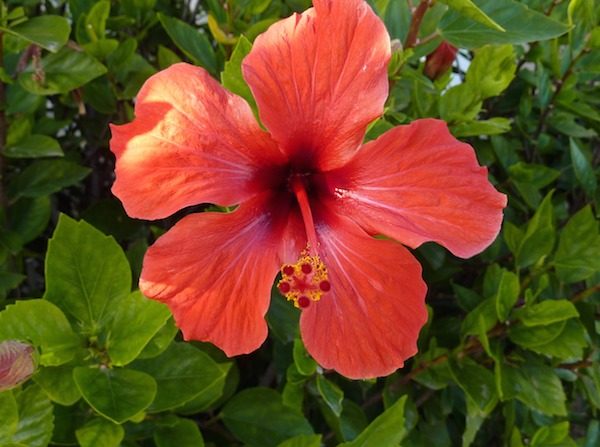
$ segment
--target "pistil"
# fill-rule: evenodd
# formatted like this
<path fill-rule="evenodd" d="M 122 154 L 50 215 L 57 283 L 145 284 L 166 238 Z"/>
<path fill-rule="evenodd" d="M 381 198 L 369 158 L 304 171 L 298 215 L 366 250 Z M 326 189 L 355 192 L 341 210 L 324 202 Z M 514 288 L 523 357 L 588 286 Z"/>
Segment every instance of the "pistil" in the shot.
<path fill-rule="evenodd" d="M 318 254 L 318 242 L 311 209 L 305 185 L 301 176 L 295 175 L 290 180 L 290 186 L 295 195 L 298 202 L 305 228 L 308 243 L 306 249 L 302 251 L 298 260 L 295 264 L 282 265 L 281 272 L 282 279 L 278 282 L 278 289 L 289 301 L 293 301 L 295 307 L 303 309 L 309 307 L 312 302 L 320 300 L 322 296 L 331 290 L 331 285 L 328 279 L 327 269 Z"/>
<path fill-rule="evenodd" d="M 295 195 L 300 209 L 308 241 L 308 251 L 318 256 L 318 245 L 312 212 L 311 210 L 309 201 L 304 182 L 301 176 L 296 175 L 291 178 L 290 183 L 291 188 Z"/>

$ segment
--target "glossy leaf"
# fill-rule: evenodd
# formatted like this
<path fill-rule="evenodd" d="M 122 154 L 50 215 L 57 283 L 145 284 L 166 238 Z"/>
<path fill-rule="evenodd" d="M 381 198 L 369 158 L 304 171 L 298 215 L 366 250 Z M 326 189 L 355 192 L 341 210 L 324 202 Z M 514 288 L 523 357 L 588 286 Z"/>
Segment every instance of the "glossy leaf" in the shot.
<path fill-rule="evenodd" d="M 177 407 L 201 395 L 212 402 L 221 396 L 225 382 L 227 371 L 220 368 L 218 364 L 206 354 L 190 345 L 182 343 L 172 343 L 166 351 L 159 356 L 151 359 L 137 361 L 133 366 L 138 370 L 153 376 L 158 385 L 156 397 L 148 411 L 157 412 Z"/>
<path fill-rule="evenodd" d="M 34 135 L 29 136 L 15 144 L 6 148 L 5 153 L 6 156 L 12 158 L 27 158 L 50 157 L 62 157 L 64 154 L 58 142 L 53 138 L 43 135 Z"/>
<path fill-rule="evenodd" d="M 39 386 L 31 386 L 16 395 L 16 399 L 18 407 L 19 417 L 17 428 L 12 437 L 12 442 L 26 445 L 28 447 L 43 447 L 47 446 L 52 436 L 54 425 L 53 406 Z"/>
<path fill-rule="evenodd" d="M 201 433 L 196 423 L 189 419 L 175 418 L 175 420 L 158 427 L 154 435 L 154 440 L 157 447 L 169 447 L 173 446 L 182 447 L 203 447 L 205 444 Z"/>
<path fill-rule="evenodd" d="M 13 177 L 9 185 L 8 190 L 9 195 L 15 199 L 22 197 L 36 198 L 54 193 L 64 188 L 75 184 L 84 178 L 90 173 L 89 169 L 69 161 L 63 160 L 39 160 L 32 163 L 20 173 Z"/>
<path fill-rule="evenodd" d="M 112 311 L 113 318 L 108 324 L 107 331 L 108 335 L 107 348 L 108 354 L 115 366 L 124 366 L 137 358 L 147 344 L 165 324 L 172 314 L 164 304 L 146 298 L 137 290 L 125 298 L 116 301 L 115 307 Z"/>
<path fill-rule="evenodd" d="M 355 439 L 350 442 L 343 443 L 340 447 L 378 447 L 384 445 L 398 445 L 406 435 L 404 410 L 407 398 L 408 397 L 404 396 L 373 420 L 365 430 Z"/>
<path fill-rule="evenodd" d="M 542 413 L 550 415 L 566 415 L 566 409 L 565 403 L 566 397 L 559 378 L 554 373 L 552 368 L 536 362 L 528 362 L 516 367 L 505 365 L 500 368 L 501 372 L 501 390 L 503 394 L 502 398 L 503 400 L 515 398 L 534 409 Z"/>
<path fill-rule="evenodd" d="M 71 360 L 79 348 L 80 340 L 73 331 L 65 316 L 59 308 L 46 300 L 21 300 L 5 308 L 0 314 L 0 340 L 15 340 L 30 341 L 37 347 L 41 349 L 40 364 L 45 365 L 58 365 L 63 364 Z"/>
<path fill-rule="evenodd" d="M 583 280 L 591 276 L 600 270 L 600 234 L 597 221 L 594 217 L 590 207 L 586 206 L 572 217 L 567 223 L 563 229 L 560 235 L 558 247 L 554 259 L 554 263 L 558 277 L 564 282 L 571 283 Z"/>
<path fill-rule="evenodd" d="M 94 58 L 85 53 L 76 51 L 65 47 L 57 53 L 51 54 L 42 58 L 40 67 L 35 67 L 31 64 L 25 69 L 19 77 L 19 81 L 22 87 L 33 94 L 42 95 L 48 95 L 66 93 L 102 75 L 107 71 L 106 67 L 99 62 Z M 40 70 L 43 70 L 43 77 L 40 77 Z"/>
<path fill-rule="evenodd" d="M 452 9 L 464 16 L 472 19 L 484 25 L 489 28 L 502 32 L 506 31 L 488 16 L 474 3 L 470 0 L 439 0 L 443 3 L 448 5 Z"/>
<path fill-rule="evenodd" d="M 65 406 L 69 406 L 74 404 L 81 398 L 81 394 L 75 383 L 73 376 L 73 365 L 61 365 L 61 366 L 41 368 L 35 376 L 34 380 L 45 392 L 51 400 Z"/>
<path fill-rule="evenodd" d="M 46 260 L 46 287 L 45 298 L 53 302 L 78 321 L 82 323 L 89 333 L 95 334 L 110 320 L 118 302 L 129 295 L 131 288 L 131 274 L 129 264 L 122 250 L 113 238 L 106 236 L 84 221 L 78 222 L 62 214 L 49 245 Z"/>
<path fill-rule="evenodd" d="M 300 412 L 295 411 L 283 405 L 280 394 L 271 389 L 263 388 L 250 388 L 239 393 L 233 398 L 228 403 L 222 410 L 223 420 L 225 424 L 233 434 L 243 442 L 254 447 L 274 447 L 287 439 L 296 435 L 309 435 L 313 433 L 312 427 Z"/>
<path fill-rule="evenodd" d="M 573 167 L 576 177 L 584 190 L 591 197 L 595 192 L 597 188 L 597 179 L 590 161 L 587 159 L 582 150 L 575 140 L 570 139 L 570 153 Z"/>
<path fill-rule="evenodd" d="M 73 372 L 74 379 L 84 399 L 96 412 L 117 424 L 121 424 L 147 408 L 152 402 L 156 394 L 156 382 L 152 377 L 145 373 L 133 370 L 119 368 L 111 369 L 104 369 L 89 367 L 76 367 Z"/>
<path fill-rule="evenodd" d="M 123 427 L 103 418 L 95 418 L 86 423 L 83 427 L 77 429 L 76 433 L 77 441 L 81 447 L 119 447 L 124 436 L 125 432 Z"/>
<path fill-rule="evenodd" d="M 484 0 L 477 2 L 478 7 L 490 18 L 506 30 L 504 32 L 493 29 L 472 20 L 454 11 L 450 11 L 444 17 L 439 25 L 440 32 L 444 38 L 454 45 L 461 48 L 475 48 L 487 44 L 520 44 L 534 41 L 545 40 L 560 36 L 568 31 L 569 26 L 528 8 L 525 4 L 512 0 Z"/>
<path fill-rule="evenodd" d="M 343 400 L 344 396 L 343 392 L 337 385 L 332 382 L 328 380 L 323 376 L 319 374 L 316 379 L 317 388 L 321 396 L 325 402 L 336 416 L 340 416 L 342 412 L 343 406 Z"/>
<path fill-rule="evenodd" d="M 195 63 L 202 66 L 215 75 L 217 71 L 215 54 L 205 33 L 178 19 L 159 13 L 158 18 L 166 31 L 176 45 Z"/>
<path fill-rule="evenodd" d="M 6 28 L 0 27 L 4 31 L 22 38 L 31 43 L 53 52 L 60 50 L 67 42 L 71 29 L 68 20 L 64 17 L 53 15 L 43 15 L 41 16 L 33 17 L 17 25 Z"/>
<path fill-rule="evenodd" d="M 224 69 L 221 75 L 221 81 L 224 87 L 230 91 L 244 98 L 252 107 L 256 111 L 257 107 L 255 101 L 251 92 L 243 77 L 241 68 L 243 59 L 248 55 L 252 47 L 252 44 L 245 36 L 241 35 L 228 62 L 225 63 Z"/>
<path fill-rule="evenodd" d="M 580 316 L 574 305 L 569 300 L 546 300 L 539 303 L 518 309 L 514 312 L 514 316 L 520 320 L 524 325 L 530 327 L 534 326 L 547 325 Z"/>
<path fill-rule="evenodd" d="M 17 430 L 19 418 L 17 402 L 12 392 L 10 391 L 0 392 L 0 421 L 3 421 L 0 425 L 0 445 L 4 445 L 10 441 L 13 435 Z"/>

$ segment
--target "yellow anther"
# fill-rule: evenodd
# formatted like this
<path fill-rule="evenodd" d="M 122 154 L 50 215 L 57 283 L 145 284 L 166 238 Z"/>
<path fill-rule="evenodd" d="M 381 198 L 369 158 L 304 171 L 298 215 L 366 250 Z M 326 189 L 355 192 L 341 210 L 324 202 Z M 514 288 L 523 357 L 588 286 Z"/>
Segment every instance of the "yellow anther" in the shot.
<path fill-rule="evenodd" d="M 289 301 L 293 301 L 295 307 L 300 308 L 305 308 L 309 306 L 311 302 L 320 300 L 323 295 L 330 291 L 331 287 L 328 278 L 327 270 L 324 264 L 318 255 L 311 255 L 308 250 L 304 250 L 296 263 L 283 265 L 281 269 L 282 278 L 278 284 L 278 289 Z"/>

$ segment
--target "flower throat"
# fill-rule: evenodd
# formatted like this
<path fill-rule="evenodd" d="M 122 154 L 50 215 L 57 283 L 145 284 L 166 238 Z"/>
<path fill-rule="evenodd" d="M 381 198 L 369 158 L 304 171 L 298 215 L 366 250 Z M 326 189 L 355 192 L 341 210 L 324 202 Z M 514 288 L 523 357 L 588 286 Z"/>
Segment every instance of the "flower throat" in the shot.
<path fill-rule="evenodd" d="M 307 236 L 307 247 L 302 251 L 298 260 L 295 264 L 286 264 L 282 266 L 281 271 L 282 278 L 278 284 L 278 289 L 289 301 L 293 301 L 295 307 L 304 309 L 310 306 L 311 302 L 320 300 L 323 295 L 330 291 L 331 285 L 328 279 L 327 269 L 318 254 L 318 244 L 314 222 L 305 185 L 301 176 L 293 175 L 290 179 L 290 187 L 296 197 L 301 213 Z"/>

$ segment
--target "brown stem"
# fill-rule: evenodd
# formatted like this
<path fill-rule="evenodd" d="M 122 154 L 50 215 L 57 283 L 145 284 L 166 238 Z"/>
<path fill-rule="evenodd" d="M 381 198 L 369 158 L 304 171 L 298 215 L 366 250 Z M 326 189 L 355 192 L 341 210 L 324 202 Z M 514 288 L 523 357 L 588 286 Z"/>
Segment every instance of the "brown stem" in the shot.
<path fill-rule="evenodd" d="M 420 26 L 426 12 L 431 5 L 430 0 L 421 0 L 419 4 L 413 14 L 411 20 L 408 33 L 405 41 L 404 48 L 413 48 L 417 42 Z"/>
<path fill-rule="evenodd" d="M 600 285 L 595 285 L 576 294 L 570 301 L 575 303 L 583 300 L 594 293 L 600 291 Z"/>
<path fill-rule="evenodd" d="M 440 37 L 440 33 L 436 31 L 420 40 L 419 41 L 416 45 L 417 46 L 421 46 L 426 44 L 439 37 Z"/>
<path fill-rule="evenodd" d="M 428 369 L 446 362 L 451 358 L 451 354 L 443 354 L 429 361 L 424 361 L 393 383 L 389 385 L 389 390 L 394 391 L 407 384 L 417 376 Z M 483 350 L 481 343 L 476 337 L 471 337 L 461 350 L 454 354 L 457 359 L 461 359 L 470 354 Z M 486 334 L 490 338 L 501 336 L 505 333 L 506 329 L 504 325 L 498 324 Z M 382 400 L 383 396 L 380 392 L 379 394 L 374 395 L 363 404 L 363 408 L 366 408 L 377 403 Z"/>

